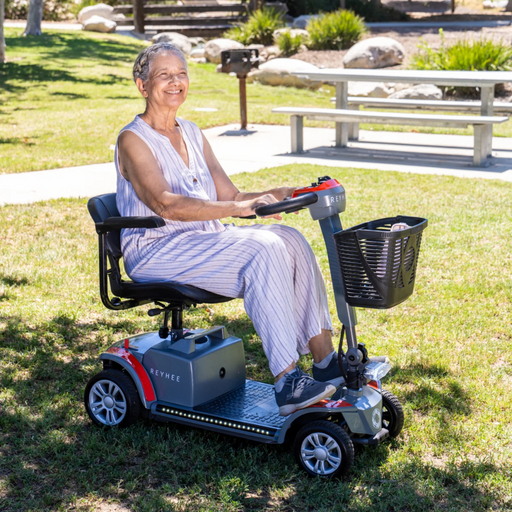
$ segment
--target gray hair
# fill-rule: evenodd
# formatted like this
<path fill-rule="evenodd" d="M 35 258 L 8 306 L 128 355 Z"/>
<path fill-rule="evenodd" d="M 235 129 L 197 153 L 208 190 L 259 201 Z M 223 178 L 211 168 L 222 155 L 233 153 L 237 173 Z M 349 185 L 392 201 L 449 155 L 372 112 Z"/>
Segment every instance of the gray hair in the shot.
<path fill-rule="evenodd" d="M 136 59 L 133 68 L 133 78 L 135 82 L 139 78 L 144 81 L 147 81 L 149 77 L 149 71 L 150 65 L 157 55 L 164 52 L 171 52 L 182 60 L 187 69 L 187 63 L 185 55 L 179 47 L 169 42 L 162 42 L 150 46 L 141 51 Z"/>

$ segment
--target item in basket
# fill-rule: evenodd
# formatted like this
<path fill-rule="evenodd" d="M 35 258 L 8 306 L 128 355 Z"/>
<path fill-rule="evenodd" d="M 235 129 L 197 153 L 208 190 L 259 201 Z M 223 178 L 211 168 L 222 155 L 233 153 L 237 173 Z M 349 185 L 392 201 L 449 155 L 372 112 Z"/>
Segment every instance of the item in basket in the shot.
<path fill-rule="evenodd" d="M 387 264 L 388 258 L 388 249 L 390 241 L 388 240 L 383 240 L 383 245 L 382 250 L 377 267 L 376 274 L 381 279 L 385 277 L 386 273 Z M 394 232 L 404 230 L 409 228 L 410 226 L 403 222 L 399 222 L 392 225 L 389 231 Z"/>
<path fill-rule="evenodd" d="M 399 222 L 392 225 L 390 231 L 395 232 L 393 231 L 398 231 L 406 229 L 408 229 L 410 226 L 403 222 Z"/>

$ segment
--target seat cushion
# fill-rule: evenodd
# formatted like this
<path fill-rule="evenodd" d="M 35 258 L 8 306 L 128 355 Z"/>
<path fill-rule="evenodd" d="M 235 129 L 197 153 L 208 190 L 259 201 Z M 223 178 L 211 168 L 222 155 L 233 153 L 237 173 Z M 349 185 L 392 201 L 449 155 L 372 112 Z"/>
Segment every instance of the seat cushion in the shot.
<path fill-rule="evenodd" d="M 149 283 L 142 283 L 128 282 L 114 283 L 112 279 L 111 284 L 111 290 L 113 294 L 121 298 L 129 298 L 141 300 L 149 300 L 165 302 L 182 302 L 189 305 L 199 303 L 220 303 L 229 301 L 234 299 L 231 297 L 225 297 L 193 286 L 176 283 L 161 282 Z"/>

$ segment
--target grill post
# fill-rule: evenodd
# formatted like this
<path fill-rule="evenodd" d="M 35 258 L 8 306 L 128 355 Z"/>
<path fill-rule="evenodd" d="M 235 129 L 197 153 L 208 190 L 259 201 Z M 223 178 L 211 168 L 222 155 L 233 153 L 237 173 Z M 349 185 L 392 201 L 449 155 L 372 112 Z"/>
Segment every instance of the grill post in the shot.
<path fill-rule="evenodd" d="M 221 71 L 224 73 L 235 73 L 239 81 L 239 96 L 240 104 L 241 130 L 247 130 L 247 105 L 246 82 L 247 76 L 251 69 L 258 68 L 259 56 L 257 49 L 242 49 L 238 50 L 226 50 L 221 52 Z"/>
<path fill-rule="evenodd" d="M 241 126 L 241 130 L 247 130 L 247 109 L 246 86 L 246 75 L 236 75 L 239 80 L 239 88 L 240 106 Z"/>

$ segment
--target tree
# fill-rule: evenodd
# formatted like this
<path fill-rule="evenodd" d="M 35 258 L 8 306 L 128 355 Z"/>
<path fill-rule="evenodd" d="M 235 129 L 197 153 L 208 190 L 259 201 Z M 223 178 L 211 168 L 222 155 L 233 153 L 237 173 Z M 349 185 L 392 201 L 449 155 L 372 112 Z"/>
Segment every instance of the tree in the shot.
<path fill-rule="evenodd" d="M 4 28 L 4 0 L 0 0 L 0 63 L 6 62 L 5 61 L 5 49 Z"/>
<path fill-rule="evenodd" d="M 27 25 L 23 34 L 24 35 L 42 35 L 41 25 L 43 12 L 43 0 L 30 0 L 29 9 L 27 19 Z"/>

